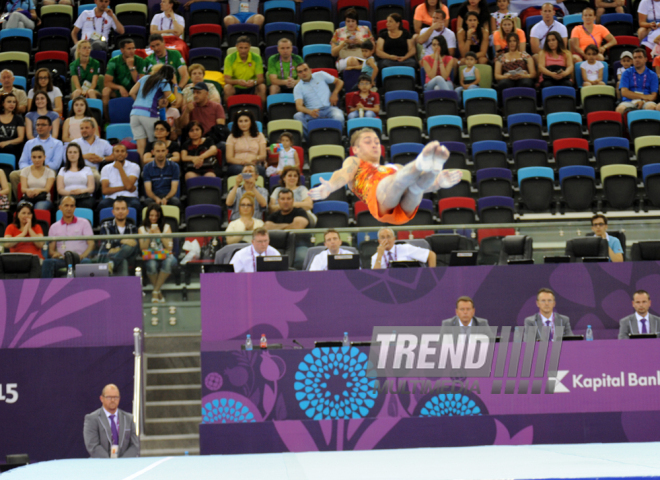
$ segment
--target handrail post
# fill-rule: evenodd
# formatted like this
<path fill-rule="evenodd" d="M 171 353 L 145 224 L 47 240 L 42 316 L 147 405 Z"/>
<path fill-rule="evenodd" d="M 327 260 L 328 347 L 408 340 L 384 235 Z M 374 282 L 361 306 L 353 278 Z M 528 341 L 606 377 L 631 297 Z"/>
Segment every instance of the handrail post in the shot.
<path fill-rule="evenodd" d="M 135 358 L 134 371 L 134 385 L 133 408 L 133 420 L 136 430 L 136 435 L 139 436 L 141 432 L 142 420 L 143 417 L 142 412 L 143 408 L 142 403 L 142 333 L 141 329 L 136 327 L 133 332 L 134 338 L 134 354 Z"/>

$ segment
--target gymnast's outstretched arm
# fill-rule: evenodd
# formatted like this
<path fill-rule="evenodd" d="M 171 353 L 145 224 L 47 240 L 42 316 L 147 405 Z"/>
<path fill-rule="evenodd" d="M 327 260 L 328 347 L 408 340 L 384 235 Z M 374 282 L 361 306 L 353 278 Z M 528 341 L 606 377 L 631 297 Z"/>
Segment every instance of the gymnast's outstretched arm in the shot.
<path fill-rule="evenodd" d="M 321 184 L 308 192 L 309 197 L 313 200 L 322 200 L 328 197 L 333 192 L 345 186 L 354 179 L 359 163 L 359 158 L 352 156 L 345 160 L 341 169 L 334 172 L 329 181 L 327 180 L 321 179 Z"/>

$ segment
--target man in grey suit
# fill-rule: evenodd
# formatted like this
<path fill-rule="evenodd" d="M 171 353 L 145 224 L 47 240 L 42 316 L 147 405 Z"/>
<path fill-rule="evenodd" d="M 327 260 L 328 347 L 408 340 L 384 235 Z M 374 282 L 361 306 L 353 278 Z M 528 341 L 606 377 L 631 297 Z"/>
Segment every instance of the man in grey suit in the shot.
<path fill-rule="evenodd" d="M 540 312 L 524 319 L 524 324 L 525 328 L 530 327 L 537 327 L 536 339 L 541 339 L 542 331 L 542 327 L 549 327 L 550 341 L 554 340 L 555 335 L 560 333 L 556 331 L 556 327 L 564 327 L 562 336 L 573 336 L 569 318 L 566 316 L 558 314 L 554 311 L 556 304 L 554 292 L 548 288 L 541 288 L 537 294 L 537 306 Z"/>
<path fill-rule="evenodd" d="M 660 317 L 650 314 L 649 311 L 651 304 L 649 293 L 643 290 L 639 290 L 633 294 L 632 305 L 635 311 L 634 314 L 624 317 L 619 321 L 620 325 L 618 339 L 629 339 L 629 334 L 640 334 L 647 333 L 656 334 L 660 333 Z"/>
<path fill-rule="evenodd" d="M 114 384 L 105 385 L 100 398 L 103 407 L 85 416 L 83 433 L 86 448 L 92 458 L 111 458 L 111 448 L 116 444 L 117 458 L 139 457 L 139 441 L 133 421 L 132 415 L 119 409 L 120 394 L 118 388 Z"/>
<path fill-rule="evenodd" d="M 475 317 L 475 309 L 473 300 L 467 296 L 460 296 L 456 302 L 456 311 L 455 309 L 456 316 L 442 321 L 442 327 L 456 326 L 460 326 L 467 330 L 471 327 L 485 327 L 489 326 L 488 322 L 486 319 Z"/>

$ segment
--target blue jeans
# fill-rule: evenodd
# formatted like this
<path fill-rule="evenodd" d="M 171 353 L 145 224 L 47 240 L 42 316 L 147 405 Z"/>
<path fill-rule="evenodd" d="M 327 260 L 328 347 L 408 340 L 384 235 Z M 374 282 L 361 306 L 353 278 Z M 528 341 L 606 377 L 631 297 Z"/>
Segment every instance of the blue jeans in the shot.
<path fill-rule="evenodd" d="M 344 114 L 339 108 L 330 106 L 319 109 L 319 115 L 317 119 L 332 119 L 340 121 L 343 125 L 345 121 Z M 312 116 L 301 112 L 297 112 L 294 116 L 294 119 L 302 122 L 304 138 L 308 140 L 308 122 L 315 119 Z"/>
<path fill-rule="evenodd" d="M 37 210 L 46 210 L 50 211 L 51 210 L 53 205 L 51 201 L 49 200 L 44 200 L 42 201 L 36 202 L 34 205 L 34 209 Z"/>
<path fill-rule="evenodd" d="M 128 261 L 134 259 L 137 255 L 139 251 L 139 245 L 132 246 L 126 245 L 121 245 L 119 252 L 111 253 L 106 252 L 99 254 L 99 263 L 113 263 L 113 276 L 128 276 Z"/>
<path fill-rule="evenodd" d="M 442 76 L 438 75 L 429 81 L 424 87 L 424 91 L 437 90 L 453 90 L 454 88 L 451 81 L 445 80 Z"/>
<path fill-rule="evenodd" d="M 377 118 L 377 114 L 372 111 L 368 110 L 364 110 L 364 114 L 363 118 Z M 356 111 L 349 113 L 347 118 L 350 120 L 354 119 L 359 118 L 359 110 L 356 110 Z"/>
<path fill-rule="evenodd" d="M 42 266 L 42 278 L 55 278 L 55 272 L 62 268 L 66 268 L 68 266 L 64 258 L 48 258 L 43 261 Z M 80 263 L 92 263 L 89 258 L 84 258 L 86 259 L 82 259 Z"/>
<path fill-rule="evenodd" d="M 162 260 L 156 260 L 154 259 L 145 261 L 145 270 L 148 275 L 157 275 L 159 272 L 159 265 L 160 267 L 160 272 L 164 273 L 171 274 L 173 269 L 177 264 L 176 258 L 172 255 L 168 255 L 166 259 Z"/>

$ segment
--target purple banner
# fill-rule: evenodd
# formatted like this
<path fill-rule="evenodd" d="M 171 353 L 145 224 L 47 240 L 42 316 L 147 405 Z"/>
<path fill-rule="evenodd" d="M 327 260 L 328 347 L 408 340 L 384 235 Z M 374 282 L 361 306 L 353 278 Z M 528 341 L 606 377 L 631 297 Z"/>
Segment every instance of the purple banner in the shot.
<path fill-rule="evenodd" d="M 133 328 L 142 326 L 142 297 L 140 280 L 136 277 L 114 277 L 110 278 L 5 280 L 0 282 L 0 349 L 55 347 L 81 347 L 133 345 Z"/>
<path fill-rule="evenodd" d="M 313 272 L 291 272 L 248 274 L 204 274 L 201 281 L 202 350 L 216 350 L 230 347 L 227 341 L 244 340 L 247 333 L 251 333 L 253 338 L 265 333 L 269 339 L 340 339 L 347 330 L 352 339 L 370 339 L 373 326 L 420 325 L 439 325 L 440 320 L 455 316 L 455 301 L 459 296 L 468 295 L 475 299 L 476 315 L 488 319 L 493 326 L 523 326 L 525 317 L 537 313 L 536 296 L 539 287 L 550 287 L 556 292 L 557 312 L 569 316 L 574 333 L 581 334 L 591 325 L 596 339 L 616 338 L 619 319 L 632 313 L 631 298 L 634 291 L 641 289 L 649 291 L 651 298 L 660 298 L 660 262 L 626 262 L 617 264 L 589 263 L 480 267 L 465 267 Z M 660 313 L 655 305 L 651 309 L 654 314 Z"/>

